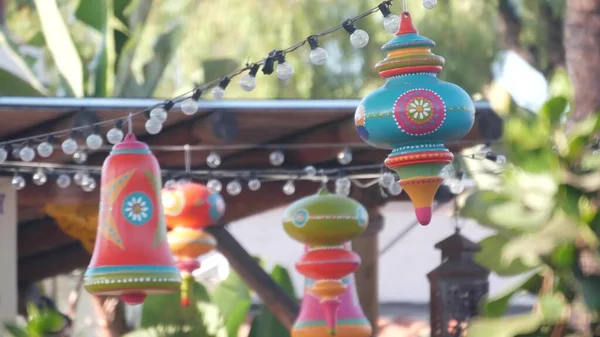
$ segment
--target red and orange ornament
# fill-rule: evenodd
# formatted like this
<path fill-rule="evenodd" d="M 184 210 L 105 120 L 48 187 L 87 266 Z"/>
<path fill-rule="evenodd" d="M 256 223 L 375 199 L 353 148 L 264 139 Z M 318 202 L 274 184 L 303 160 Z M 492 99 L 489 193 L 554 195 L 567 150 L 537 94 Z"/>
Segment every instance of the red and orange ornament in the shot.
<path fill-rule="evenodd" d="M 346 292 L 347 286 L 342 280 L 356 271 L 360 265 L 360 257 L 350 250 L 346 249 L 343 245 L 364 231 L 368 223 L 368 215 L 366 209 L 359 203 L 352 199 L 339 195 L 329 193 L 326 189 L 321 189 L 316 195 L 310 196 L 297 201 L 288 207 L 284 214 L 284 228 L 291 237 L 305 244 L 310 247 L 296 264 L 297 270 L 306 277 L 316 281 L 308 290 L 319 299 L 325 315 L 325 323 L 331 335 L 335 335 L 340 301 L 339 296 Z"/>
<path fill-rule="evenodd" d="M 193 280 L 192 272 L 200 267 L 199 257 L 208 253 L 216 247 L 216 240 L 211 234 L 204 232 L 205 228 L 214 224 L 224 215 L 225 205 L 223 199 L 218 193 L 213 193 L 204 185 L 191 182 L 183 182 L 163 189 L 162 200 L 167 226 L 171 230 L 167 235 L 167 240 L 176 260 L 183 279 L 181 290 L 181 306 L 188 306 L 190 302 L 190 287 Z"/>
<path fill-rule="evenodd" d="M 96 239 L 92 258 L 84 276 L 84 286 L 89 293 L 96 295 L 120 296 L 123 301 L 129 304 L 141 304 L 148 294 L 161 294 L 175 292 L 181 286 L 181 277 L 166 239 L 167 231 L 160 196 L 162 183 L 159 165 L 146 144 L 138 141 L 130 132 L 121 143 L 115 145 L 103 165 L 100 195 L 99 220 Z"/>

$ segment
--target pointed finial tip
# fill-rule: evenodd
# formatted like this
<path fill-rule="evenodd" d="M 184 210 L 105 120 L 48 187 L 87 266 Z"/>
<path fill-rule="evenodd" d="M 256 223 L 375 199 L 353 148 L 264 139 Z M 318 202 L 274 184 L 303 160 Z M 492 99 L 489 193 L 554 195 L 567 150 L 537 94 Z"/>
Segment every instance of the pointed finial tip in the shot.
<path fill-rule="evenodd" d="M 410 14 L 408 11 L 404 11 L 401 16 L 401 23 L 399 28 L 396 34 L 397 36 L 405 34 L 417 34 L 418 32 L 413 23 L 412 24 L 412 19 Z"/>

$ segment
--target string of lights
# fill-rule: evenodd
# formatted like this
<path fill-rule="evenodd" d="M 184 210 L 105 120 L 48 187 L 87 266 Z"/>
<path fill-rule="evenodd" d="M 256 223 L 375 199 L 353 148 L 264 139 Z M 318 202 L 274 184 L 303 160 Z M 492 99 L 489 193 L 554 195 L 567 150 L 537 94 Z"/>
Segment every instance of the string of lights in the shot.
<path fill-rule="evenodd" d="M 327 50 L 319 46 L 319 39 L 342 30 L 348 33 L 351 44 L 356 48 L 363 48 L 369 43 L 369 36 L 367 32 L 356 27 L 357 22 L 379 11 L 383 16 L 383 24 L 386 31 L 392 34 L 396 32 L 400 24 L 400 16 L 391 13 L 390 7 L 395 0 L 387 0 L 374 7 L 324 31 L 311 35 L 305 39 L 287 48 L 273 50 L 264 58 L 255 62 L 250 62 L 238 69 L 213 80 L 204 83 L 185 93 L 139 111 L 133 112 L 126 116 L 101 121 L 87 125 L 0 142 L 0 163 L 4 162 L 11 156 L 16 159 L 26 162 L 31 162 L 35 159 L 36 155 L 42 158 L 49 158 L 54 152 L 56 139 L 67 137 L 60 144 L 60 148 L 65 154 L 74 156 L 76 160 L 80 157 L 85 157 L 82 153 L 85 149 L 94 151 L 103 149 L 104 138 L 111 144 L 116 144 L 124 138 L 123 126 L 128 120 L 141 115 L 146 117 L 145 128 L 148 134 L 155 135 L 161 132 L 164 123 L 167 119 L 170 110 L 177 106 L 185 115 L 194 115 L 198 110 L 198 102 L 206 92 L 210 90 L 215 99 L 222 99 L 231 80 L 243 74 L 239 80 L 239 84 L 245 91 L 252 91 L 256 86 L 256 77 L 261 67 L 263 75 L 270 75 L 274 73 L 281 81 L 288 81 L 294 73 L 294 67 L 286 61 L 286 56 L 308 44 L 310 48 L 309 60 L 314 66 L 321 66 L 325 64 L 327 59 Z M 90 133 L 85 140 L 85 147 L 81 148 L 78 142 L 78 132 L 90 129 Z M 428 9 L 432 9 L 437 4 L 437 0 L 423 0 L 423 6 Z M 101 128 L 108 125 L 113 125 L 103 138 Z M 406 0 L 403 0 L 403 10 L 406 10 Z"/>

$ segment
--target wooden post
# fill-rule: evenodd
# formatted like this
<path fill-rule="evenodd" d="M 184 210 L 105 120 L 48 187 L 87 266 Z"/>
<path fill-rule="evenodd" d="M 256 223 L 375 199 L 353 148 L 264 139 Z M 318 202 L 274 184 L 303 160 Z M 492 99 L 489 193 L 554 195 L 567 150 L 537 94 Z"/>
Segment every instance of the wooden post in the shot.
<path fill-rule="evenodd" d="M 355 274 L 356 285 L 360 303 L 365 314 L 371 323 L 373 330 L 373 336 L 377 336 L 377 327 L 379 315 L 378 272 L 378 263 L 379 259 L 378 244 L 379 233 L 383 228 L 384 222 L 384 218 L 377 210 L 369 209 L 369 224 L 366 231 L 359 237 L 352 241 L 353 250 L 361 257 L 362 262 L 361 266 Z"/>

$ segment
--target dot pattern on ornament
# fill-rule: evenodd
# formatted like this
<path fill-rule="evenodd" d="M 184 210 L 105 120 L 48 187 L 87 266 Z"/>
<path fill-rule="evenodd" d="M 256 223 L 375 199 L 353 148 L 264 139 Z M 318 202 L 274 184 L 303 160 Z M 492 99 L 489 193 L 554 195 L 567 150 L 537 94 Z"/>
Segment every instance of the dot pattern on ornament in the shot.
<path fill-rule="evenodd" d="M 287 222 L 292 222 L 295 226 L 299 227 L 303 227 L 310 220 L 356 220 L 360 226 L 364 226 L 366 224 L 366 220 L 365 215 L 360 213 L 360 208 L 356 216 L 338 215 L 315 215 L 311 216 L 307 210 L 302 209 L 295 212 L 292 219 L 284 220 Z"/>
<path fill-rule="evenodd" d="M 140 192 L 134 192 L 125 198 L 123 202 L 122 212 L 126 220 L 136 226 L 140 226 L 148 222 L 151 217 L 153 213 L 153 207 L 151 199 L 144 193 Z"/>
<path fill-rule="evenodd" d="M 174 282 L 178 283 L 181 280 L 174 278 L 170 278 L 164 277 L 164 278 L 134 277 L 127 278 L 103 279 L 94 279 L 85 283 L 90 285 L 107 284 L 130 283 L 143 282 Z"/>
<path fill-rule="evenodd" d="M 446 116 L 446 107 L 444 102 L 439 95 L 432 91 L 427 89 L 414 89 L 406 92 L 398 98 L 394 106 L 394 115 L 396 123 L 399 129 L 404 132 L 411 135 L 418 136 L 430 134 L 436 131 L 442 126 Z"/>

